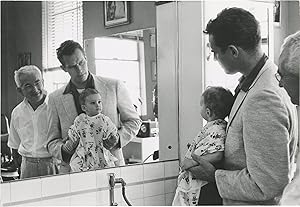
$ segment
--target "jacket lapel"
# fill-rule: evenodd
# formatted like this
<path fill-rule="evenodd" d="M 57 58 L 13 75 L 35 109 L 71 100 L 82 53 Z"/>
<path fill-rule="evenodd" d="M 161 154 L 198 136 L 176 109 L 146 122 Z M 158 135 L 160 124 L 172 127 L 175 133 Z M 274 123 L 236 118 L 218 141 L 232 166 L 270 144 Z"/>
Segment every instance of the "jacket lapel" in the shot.
<path fill-rule="evenodd" d="M 226 132 L 227 134 L 227 131 L 233 120 L 236 115 L 236 114 L 241 106 L 248 93 L 248 92 L 249 91 L 245 92 L 241 90 L 236 98 L 236 99 L 230 113 L 227 126 Z"/>
<path fill-rule="evenodd" d="M 71 123 L 72 122 L 73 122 L 77 115 L 77 113 L 75 105 L 72 94 L 63 94 L 61 98 L 62 104 L 65 110 L 67 118 L 68 117 Z"/>
<path fill-rule="evenodd" d="M 268 60 L 263 67 L 257 76 L 252 83 L 247 92 L 245 92 L 241 90 L 238 95 L 235 101 L 230 113 L 226 130 L 226 134 L 228 130 L 228 129 L 236 115 L 241 106 L 247 95 L 252 88 L 261 76 L 266 70 L 270 68 L 270 60 Z"/>
<path fill-rule="evenodd" d="M 92 74 L 94 81 L 95 85 L 95 89 L 100 93 L 102 101 L 103 109 L 107 108 L 107 107 L 103 105 L 106 105 L 107 101 L 106 102 L 107 98 L 107 91 L 106 82 L 98 76 L 95 76 Z"/>

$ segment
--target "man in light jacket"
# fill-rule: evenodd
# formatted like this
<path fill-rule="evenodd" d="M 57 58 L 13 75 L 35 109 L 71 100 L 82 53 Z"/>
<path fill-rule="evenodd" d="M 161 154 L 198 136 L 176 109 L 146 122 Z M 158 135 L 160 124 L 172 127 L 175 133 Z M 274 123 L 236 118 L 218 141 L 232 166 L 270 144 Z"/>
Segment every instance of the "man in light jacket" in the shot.
<path fill-rule="evenodd" d="M 102 99 L 103 113 L 111 119 L 118 129 L 117 135 L 103 142 L 104 146 L 112 152 L 119 160 L 117 165 L 125 165 L 122 151 L 122 147 L 129 143 L 137 133 L 141 125 L 141 121 L 130 99 L 129 94 L 124 84 L 120 81 L 93 75 L 88 70 L 86 57 L 83 49 L 80 44 L 71 40 L 67 40 L 61 44 L 57 51 L 57 56 L 61 64 L 61 68 L 71 76 L 70 82 L 66 85 L 50 94 L 49 97 L 48 119 L 49 123 L 48 132 L 48 142 L 47 146 L 50 153 L 57 159 L 62 161 L 59 170 L 60 173 L 66 173 L 70 171 L 69 162 L 78 144 L 71 142 L 67 135 L 69 129 L 77 115 L 83 112 L 80 106 L 79 99 L 79 95 L 85 88 L 93 88 L 100 92 Z"/>
<path fill-rule="evenodd" d="M 284 188 L 290 181 L 292 177 L 292 165 L 294 161 L 297 142 L 297 118 L 296 109 L 285 90 L 279 86 L 275 76 L 278 67 L 262 52 L 259 23 L 251 13 L 241 8 L 226 8 L 207 24 L 205 33 L 209 35 L 210 46 L 214 57 L 224 69 L 227 74 L 234 74 L 239 72 L 243 75 L 238 86 L 235 91 L 235 101 L 229 116 L 225 145 L 223 169 L 218 169 L 193 154 L 193 158 L 201 164 L 191 169 L 192 173 L 199 179 L 215 182 L 224 205 L 274 205 L 278 204 Z"/>

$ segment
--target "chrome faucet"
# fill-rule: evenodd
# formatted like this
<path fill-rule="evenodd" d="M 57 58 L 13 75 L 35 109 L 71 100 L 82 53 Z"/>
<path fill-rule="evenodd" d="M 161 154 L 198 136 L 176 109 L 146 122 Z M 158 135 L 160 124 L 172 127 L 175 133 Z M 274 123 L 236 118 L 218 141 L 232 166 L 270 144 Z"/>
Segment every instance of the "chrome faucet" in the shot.
<path fill-rule="evenodd" d="M 108 173 L 109 179 L 109 184 L 110 188 L 109 192 L 110 198 L 110 206 L 116 206 L 119 204 L 115 203 L 114 198 L 114 188 L 116 183 L 121 183 L 122 187 L 122 194 L 124 199 L 129 206 L 131 206 L 130 202 L 127 199 L 125 193 L 125 185 L 126 185 L 125 181 L 121 178 L 115 178 L 115 174 L 113 173 Z"/>

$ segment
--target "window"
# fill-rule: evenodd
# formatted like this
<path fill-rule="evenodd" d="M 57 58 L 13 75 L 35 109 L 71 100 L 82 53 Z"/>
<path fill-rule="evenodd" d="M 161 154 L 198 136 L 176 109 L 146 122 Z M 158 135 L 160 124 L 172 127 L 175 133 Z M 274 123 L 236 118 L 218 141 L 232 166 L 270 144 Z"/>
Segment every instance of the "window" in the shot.
<path fill-rule="evenodd" d="M 96 75 L 100 75 L 100 76 L 123 80 L 129 91 L 132 100 L 138 111 L 140 115 L 146 115 L 145 81 L 144 74 L 144 43 L 142 40 L 112 37 L 103 37 L 101 38 L 95 38 L 95 57 Z"/>
<path fill-rule="evenodd" d="M 78 42 L 82 45 L 83 41 L 83 22 L 82 5 L 82 1 L 43 1 L 42 4 L 42 9 L 43 29 L 42 33 L 43 39 L 43 55 L 42 53 L 44 71 L 43 75 L 45 83 L 45 89 L 50 93 L 69 81 L 69 75 L 63 71 L 59 68 L 60 64 L 56 56 L 56 50 L 62 42 L 66 40 L 71 39 Z"/>

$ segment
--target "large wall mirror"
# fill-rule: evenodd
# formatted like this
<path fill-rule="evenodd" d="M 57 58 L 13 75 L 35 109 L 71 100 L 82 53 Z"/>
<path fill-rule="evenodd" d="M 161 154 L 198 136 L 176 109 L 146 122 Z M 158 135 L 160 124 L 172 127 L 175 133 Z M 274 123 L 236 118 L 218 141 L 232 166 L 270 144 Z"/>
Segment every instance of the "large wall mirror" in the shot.
<path fill-rule="evenodd" d="M 2 75 L 1 106 L 1 113 L 7 117 L 1 124 L 10 127 L 10 114 L 14 107 L 24 99 L 15 89 L 13 73 L 17 68 L 18 54 L 30 51 L 30 64 L 36 65 L 43 70 L 43 75 L 45 86 L 49 94 L 69 82 L 69 76 L 61 70 L 56 59 L 55 50 L 64 40 L 77 38 L 72 36 L 74 31 L 78 29 L 83 35 L 78 41 L 83 45 L 87 56 L 89 71 L 96 75 L 118 79 L 123 81 L 128 89 L 135 108 L 143 122 L 138 134 L 123 149 L 126 166 L 130 165 L 143 164 L 178 159 L 178 91 L 176 65 L 174 65 L 176 53 L 174 51 L 176 39 L 175 9 L 174 4 L 170 4 L 172 12 L 164 9 L 164 5 L 160 6 L 161 10 L 157 16 L 157 7 L 154 2 L 130 2 L 131 20 L 130 24 L 106 29 L 103 23 L 103 2 L 81 2 L 65 3 L 53 2 L 53 7 L 68 4 L 81 19 L 76 21 L 74 25 L 69 22 L 62 24 L 63 20 L 72 20 L 60 16 L 60 12 L 51 14 L 55 16 L 51 24 L 60 24 L 58 29 L 65 32 L 68 37 L 58 38 L 58 45 L 46 43 L 45 33 L 50 30 L 51 25 L 45 26 L 46 18 L 51 12 L 45 12 L 45 5 L 49 2 L 11 2 L 1 3 L 3 12 L 2 17 L 2 52 L 1 71 Z M 7 156 L 3 148 L 6 144 L 9 130 L 2 130 L 1 142 L 1 153 L 3 159 L 1 160 L 2 176 L 4 182 L 18 179 L 18 174 L 7 165 L 11 160 L 11 156 Z M 164 27 L 167 20 L 172 20 L 175 22 Z M 72 9 L 60 10 L 68 14 Z M 56 36 L 50 36 L 47 40 L 55 40 Z M 34 38 L 30 37 L 34 30 Z M 29 25 L 26 28 L 20 25 Z M 170 30 L 172 34 L 170 39 Z"/>

